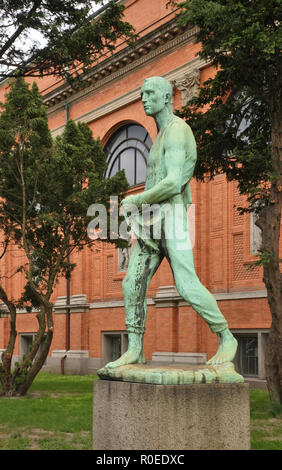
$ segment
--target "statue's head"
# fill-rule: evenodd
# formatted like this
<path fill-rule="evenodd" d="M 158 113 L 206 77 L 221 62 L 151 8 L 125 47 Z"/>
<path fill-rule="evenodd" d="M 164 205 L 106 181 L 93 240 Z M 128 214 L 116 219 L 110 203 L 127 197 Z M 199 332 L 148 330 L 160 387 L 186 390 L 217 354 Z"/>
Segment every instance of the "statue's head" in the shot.
<path fill-rule="evenodd" d="M 148 116 L 153 116 L 157 114 L 165 108 L 170 112 L 172 112 L 172 101 L 173 93 L 172 86 L 169 81 L 161 77 L 151 77 L 145 80 L 141 88 L 141 97 L 145 112 Z"/>

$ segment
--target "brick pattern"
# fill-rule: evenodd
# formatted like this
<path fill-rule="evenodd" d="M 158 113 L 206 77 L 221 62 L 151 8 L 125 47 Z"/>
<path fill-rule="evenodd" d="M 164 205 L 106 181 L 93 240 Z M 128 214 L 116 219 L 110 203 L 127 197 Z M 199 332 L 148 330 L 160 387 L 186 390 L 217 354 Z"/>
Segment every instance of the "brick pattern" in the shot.
<path fill-rule="evenodd" d="M 261 276 L 261 270 L 259 267 L 255 267 L 250 270 L 247 269 L 248 265 L 244 264 L 243 253 L 243 234 L 236 234 L 233 238 L 234 243 L 233 252 L 234 261 L 233 262 L 233 270 L 234 268 L 233 277 L 234 280 L 249 280 L 256 279 Z"/>
<path fill-rule="evenodd" d="M 244 201 L 245 203 L 243 196 L 240 194 L 237 186 L 236 183 L 232 183 L 233 187 L 233 209 L 232 214 L 233 212 L 233 226 L 241 226 L 244 222 L 244 216 L 239 213 L 238 209 L 240 207 L 244 207 Z"/>
<path fill-rule="evenodd" d="M 114 263 L 116 260 L 113 254 L 109 255 L 106 255 L 106 271 L 105 275 L 106 277 L 106 281 L 105 296 L 108 297 L 117 296 L 121 297 L 122 295 L 122 288 L 121 286 L 122 280 L 118 279 L 114 279 L 115 272 L 117 271 L 117 267 Z"/>

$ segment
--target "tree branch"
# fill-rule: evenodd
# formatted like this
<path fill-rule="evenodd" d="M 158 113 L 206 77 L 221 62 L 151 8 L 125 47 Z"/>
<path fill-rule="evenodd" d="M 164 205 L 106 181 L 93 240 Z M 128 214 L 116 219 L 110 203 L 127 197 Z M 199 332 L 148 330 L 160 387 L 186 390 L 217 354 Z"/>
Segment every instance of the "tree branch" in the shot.
<path fill-rule="evenodd" d="M 0 50 L 0 57 L 2 57 L 9 48 L 15 41 L 26 28 L 26 24 L 21 24 L 11 37 L 9 39 L 6 43 Z M 32 17 L 36 10 L 40 5 L 41 4 L 41 0 L 35 0 L 33 5 L 32 7 L 25 17 L 25 21 L 26 20 Z"/>

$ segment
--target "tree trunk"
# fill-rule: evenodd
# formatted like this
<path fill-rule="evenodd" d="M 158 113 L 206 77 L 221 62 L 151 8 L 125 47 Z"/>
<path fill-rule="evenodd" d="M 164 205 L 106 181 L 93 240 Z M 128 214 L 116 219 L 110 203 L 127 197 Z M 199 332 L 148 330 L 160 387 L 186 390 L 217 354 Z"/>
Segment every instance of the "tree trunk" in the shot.
<path fill-rule="evenodd" d="M 263 232 L 262 230 L 263 249 L 272 254 L 268 262 L 264 266 L 264 275 L 263 279 L 266 286 L 269 306 L 272 318 L 272 322 L 266 346 L 265 363 L 267 384 L 271 401 L 282 403 L 282 275 L 279 268 L 279 238 L 276 233 L 280 230 L 280 222 L 281 216 L 278 204 L 272 204 L 266 208 L 266 212 Z"/>
<path fill-rule="evenodd" d="M 281 225 L 282 193 L 282 103 L 281 96 L 276 96 L 271 107 L 272 112 L 271 114 L 272 136 L 271 134 L 272 148 L 273 178 L 269 198 L 269 203 L 262 211 L 258 221 L 258 225 L 262 230 L 262 251 L 268 256 L 263 265 L 264 275 L 263 279 L 267 289 L 268 301 L 272 318 L 272 322 L 266 348 L 265 363 L 267 384 L 271 401 L 282 403 L 282 275 L 280 268 L 279 250 Z"/>
<path fill-rule="evenodd" d="M 8 349 L 5 351 L 3 359 L 3 364 L 0 368 L 0 377 L 2 389 L 0 395 L 8 397 L 15 396 L 22 396 L 26 394 L 36 376 L 41 369 L 48 355 L 53 336 L 53 327 L 52 304 L 44 298 L 39 315 L 38 316 L 38 329 L 36 337 L 30 352 L 26 356 L 15 368 L 13 372 L 11 370 L 11 363 L 13 352 L 13 348 L 10 354 L 7 353 Z M 15 328 L 16 308 L 11 327 L 10 338 L 15 338 Z M 46 330 L 46 323 L 47 325 L 47 333 Z"/>
<path fill-rule="evenodd" d="M 6 294 L 4 290 L 1 285 L 0 290 L 0 296 L 1 300 L 5 303 L 9 310 L 10 320 L 10 329 L 8 346 L 2 355 L 2 363 L 0 366 L 0 376 L 1 388 L 0 395 L 5 395 L 12 396 L 14 392 L 14 385 L 11 370 L 11 366 L 15 343 L 17 334 L 16 327 L 16 308 L 13 303 L 9 301 Z"/>
<path fill-rule="evenodd" d="M 18 387 L 17 391 L 17 395 L 21 396 L 25 395 L 32 384 L 36 376 L 40 371 L 43 366 L 48 354 L 51 344 L 53 336 L 53 331 L 49 329 L 44 340 L 43 346 L 38 356 L 34 361 L 23 383 Z"/>
<path fill-rule="evenodd" d="M 53 318 L 52 311 L 53 305 L 46 299 L 42 297 L 42 301 L 41 312 L 45 322 L 39 321 L 40 328 L 44 322 L 44 331 L 47 323 L 47 332 L 40 350 L 36 358 L 35 358 L 24 379 L 17 389 L 17 395 L 25 395 L 28 390 L 32 384 L 34 379 L 41 369 L 48 355 L 52 340 L 53 336 Z M 38 341 L 42 337 L 39 333 L 38 337 Z M 40 344 L 36 345 L 39 347 Z M 44 333 L 45 331 L 41 332 Z"/>

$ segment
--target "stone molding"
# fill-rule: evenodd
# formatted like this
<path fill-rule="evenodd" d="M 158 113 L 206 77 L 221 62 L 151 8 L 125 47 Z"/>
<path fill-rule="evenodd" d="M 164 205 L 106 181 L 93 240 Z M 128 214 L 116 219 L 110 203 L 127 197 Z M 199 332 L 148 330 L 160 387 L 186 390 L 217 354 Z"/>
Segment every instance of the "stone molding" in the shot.
<path fill-rule="evenodd" d="M 80 90 L 72 88 L 65 83 L 43 96 L 44 102 L 49 108 L 48 113 L 50 115 L 57 112 L 67 104 L 71 105 L 84 98 L 93 95 L 98 91 L 148 63 L 155 60 L 160 56 L 170 53 L 175 49 L 192 41 L 198 28 L 189 28 L 188 30 L 180 26 L 175 19 L 173 19 L 152 32 L 149 33 L 142 38 L 138 40 L 134 48 L 128 46 L 124 49 L 94 67 L 92 71 L 87 74 L 84 79 L 86 86 Z M 137 100 L 140 99 L 140 87 L 102 106 L 76 118 L 75 121 L 90 122 L 96 119 Z M 197 58 L 180 67 L 188 68 L 184 73 L 189 73 L 192 64 L 196 61 L 199 65 L 198 69 L 208 64 L 204 61 Z M 181 78 L 177 72 L 178 68 L 162 76 L 170 80 L 178 80 Z M 61 134 L 64 128 L 64 124 L 53 130 L 53 136 Z"/>
<path fill-rule="evenodd" d="M 61 358 L 65 356 L 66 356 L 69 358 L 76 359 L 85 358 L 89 358 L 89 351 L 87 350 L 71 350 L 65 351 L 67 350 L 53 350 L 52 353 L 52 357 L 57 358 Z"/>
<path fill-rule="evenodd" d="M 66 303 L 67 297 L 65 296 L 61 296 L 57 297 L 57 299 L 54 305 L 54 309 L 55 313 L 59 314 L 63 313 L 67 313 L 67 309 L 70 308 L 70 313 L 84 313 L 89 311 L 89 304 L 87 303 L 87 299 L 86 295 L 82 294 L 77 294 L 79 295 L 72 295 L 70 298 L 70 303 L 68 306 Z"/>
<path fill-rule="evenodd" d="M 136 88 L 138 89 L 133 90 L 128 93 L 117 98 L 103 105 L 75 118 L 73 122 L 82 122 L 86 123 L 92 122 L 125 106 L 130 103 L 140 100 L 140 94 L 141 88 Z M 65 124 L 64 124 L 52 130 L 53 138 L 61 134 L 65 128 Z"/>
<path fill-rule="evenodd" d="M 157 293 L 154 298 L 147 298 L 147 305 L 156 305 L 157 308 L 184 306 L 190 305 L 179 295 L 175 286 L 160 286 Z M 243 291 L 239 292 L 219 293 L 213 293 L 213 295 L 217 301 L 232 300 L 244 300 L 260 298 L 267 298 L 267 294 L 266 290 L 258 290 L 256 291 Z M 99 301 L 93 302 L 89 304 L 89 309 L 93 309 L 114 308 L 124 307 L 124 299 L 119 300 Z"/>
<path fill-rule="evenodd" d="M 156 295 L 153 300 L 157 308 L 158 307 L 175 307 L 179 304 L 178 303 L 181 298 L 175 286 L 173 285 L 171 286 L 160 286 Z"/>
<path fill-rule="evenodd" d="M 266 298 L 267 296 L 267 291 L 265 290 L 257 290 L 255 291 L 243 291 L 239 292 L 219 293 L 215 293 L 213 294 L 217 301 L 218 300 L 239 300 L 243 299 L 262 298 Z"/>
<path fill-rule="evenodd" d="M 122 300 L 99 301 L 97 301 L 89 304 L 89 308 L 92 309 L 114 308 L 124 307 L 124 300 L 120 299 Z M 151 298 L 147 298 L 147 305 L 154 305 L 155 303 L 153 299 Z"/>
<path fill-rule="evenodd" d="M 156 57 L 176 48 L 181 44 L 185 44 L 193 39 L 198 29 L 195 27 L 187 29 L 179 25 L 176 19 L 173 19 L 136 41 L 135 46 L 128 46 L 99 63 L 89 72 L 84 77 L 85 88 L 78 90 L 65 83 L 54 89 L 43 97 L 46 105 L 50 108 L 50 113 L 58 109 L 58 102 L 66 102 L 71 103 L 107 85 L 112 81 L 119 79 L 124 75 L 141 66 L 151 60 L 155 60 Z"/>
<path fill-rule="evenodd" d="M 0 303 L 0 318 L 2 318 L 9 317 L 10 315 L 8 307 L 3 303 Z M 26 308 L 17 308 L 16 311 L 17 314 L 25 314 L 36 313 L 40 311 L 39 308 L 36 308 L 32 307 L 30 311 L 27 311 Z"/>
<path fill-rule="evenodd" d="M 153 300 L 157 307 L 162 307 L 160 308 L 175 306 L 188 306 L 189 304 L 179 295 L 177 290 L 175 286 L 161 286 Z M 266 298 L 267 294 L 266 290 L 258 290 L 256 291 L 248 291 L 220 293 L 211 293 L 217 301 L 232 300 L 238 300 L 260 298 Z"/>
<path fill-rule="evenodd" d="M 99 301 L 88 303 L 86 294 L 78 294 L 70 297 L 70 305 L 66 306 L 66 296 L 61 296 L 57 297 L 54 307 L 54 311 L 58 314 L 67 312 L 67 307 L 70 307 L 70 313 L 85 313 L 93 309 L 115 308 L 124 307 L 124 299 L 117 300 Z M 147 298 L 147 305 L 156 305 L 157 308 L 184 306 L 190 305 L 178 294 L 176 287 L 173 285 L 171 286 L 160 286 L 155 297 L 151 298 Z M 267 294 L 266 290 L 258 290 L 256 291 L 247 291 L 223 293 L 213 293 L 213 294 L 217 301 L 250 299 L 263 298 L 267 298 Z M 0 315 L 0 317 L 9 317 L 8 311 L 3 311 Z M 27 314 L 26 310 L 17 310 L 17 313 Z M 38 311 L 34 309 L 29 313 L 35 313 Z"/>
<path fill-rule="evenodd" d="M 87 124 L 107 115 L 139 100 L 141 95 L 141 87 L 137 87 L 137 88 L 106 103 L 101 106 L 90 111 L 75 118 L 74 117 L 74 122 L 83 122 Z M 207 64 L 198 58 L 196 58 L 162 75 L 165 78 L 173 84 L 181 82 L 185 76 L 189 76 L 195 70 L 199 70 Z M 65 125 L 64 124 L 52 130 L 53 137 L 55 137 L 63 132 Z"/>

